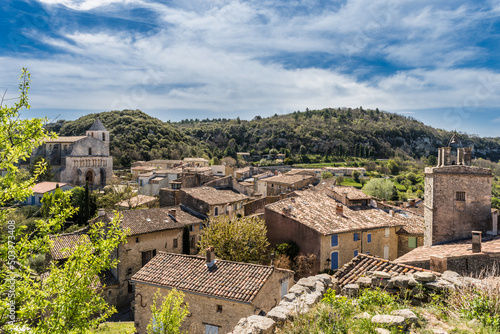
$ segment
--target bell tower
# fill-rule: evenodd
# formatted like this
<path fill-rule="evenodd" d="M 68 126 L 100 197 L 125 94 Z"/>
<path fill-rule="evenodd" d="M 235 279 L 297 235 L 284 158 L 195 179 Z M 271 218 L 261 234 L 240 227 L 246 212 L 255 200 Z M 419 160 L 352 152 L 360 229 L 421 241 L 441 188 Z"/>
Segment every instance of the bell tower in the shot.
<path fill-rule="evenodd" d="M 109 144 L 110 138 L 109 133 L 101 122 L 97 117 L 93 124 L 86 132 L 87 136 L 95 138 L 104 142 L 106 149 L 106 155 L 109 155 Z"/>
<path fill-rule="evenodd" d="M 471 166 L 472 154 L 472 147 L 463 147 L 458 135 L 454 134 L 450 140 L 447 147 L 440 148 L 438 152 L 438 162 L 436 167 L 425 167 L 425 187 L 424 210 L 425 229 L 424 236 L 424 245 L 432 245 L 470 238 L 472 231 L 481 231 L 485 234 L 492 224 L 491 205 L 491 192 L 492 174 L 491 169 Z"/>

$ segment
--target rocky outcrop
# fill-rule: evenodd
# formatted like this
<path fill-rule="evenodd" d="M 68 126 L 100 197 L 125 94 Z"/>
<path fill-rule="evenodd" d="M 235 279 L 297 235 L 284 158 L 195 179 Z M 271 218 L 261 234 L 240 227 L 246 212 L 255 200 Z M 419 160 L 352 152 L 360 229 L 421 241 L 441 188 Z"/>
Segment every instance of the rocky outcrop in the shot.
<path fill-rule="evenodd" d="M 272 333 L 277 326 L 294 317 L 308 312 L 310 308 L 320 301 L 323 297 L 324 293 L 330 288 L 337 290 L 337 280 L 326 274 L 321 274 L 314 276 L 300 279 L 295 285 L 291 287 L 288 293 L 283 298 L 278 305 L 269 311 L 266 316 L 260 316 L 254 315 L 240 320 L 237 325 L 231 333 L 236 334 L 263 334 Z"/>

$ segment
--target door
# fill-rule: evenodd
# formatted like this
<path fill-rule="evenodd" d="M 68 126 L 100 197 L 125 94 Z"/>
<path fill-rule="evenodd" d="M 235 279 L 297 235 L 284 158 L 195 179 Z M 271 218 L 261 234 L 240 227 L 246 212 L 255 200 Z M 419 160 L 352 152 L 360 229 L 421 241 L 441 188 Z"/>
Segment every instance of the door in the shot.
<path fill-rule="evenodd" d="M 385 245 L 387 246 L 384 246 L 384 259 L 388 260 L 389 258 L 389 246 Z"/>
<path fill-rule="evenodd" d="M 331 269 L 333 270 L 337 270 L 339 265 L 338 258 L 338 252 L 332 252 L 331 255 Z"/>

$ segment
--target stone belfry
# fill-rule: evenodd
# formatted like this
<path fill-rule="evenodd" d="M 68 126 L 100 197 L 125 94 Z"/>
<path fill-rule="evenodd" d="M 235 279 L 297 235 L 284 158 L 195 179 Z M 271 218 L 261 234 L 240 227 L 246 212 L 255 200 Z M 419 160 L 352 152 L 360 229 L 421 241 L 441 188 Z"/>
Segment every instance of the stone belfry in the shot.
<path fill-rule="evenodd" d="M 104 142 L 105 146 L 107 149 L 106 155 L 109 155 L 109 151 L 110 135 L 102 123 L 97 117 L 96 119 L 92 125 L 86 132 L 86 136 L 89 136 L 97 139 L 103 142 Z"/>
<path fill-rule="evenodd" d="M 483 234 L 492 229 L 491 198 L 491 190 L 492 174 L 491 169 L 471 166 L 472 154 L 472 147 L 464 148 L 458 135 L 454 134 L 447 147 L 440 148 L 438 152 L 438 166 L 425 168 L 425 185 L 424 216 L 425 222 L 424 245 L 439 244 L 469 238 L 472 231 L 482 231 Z"/>

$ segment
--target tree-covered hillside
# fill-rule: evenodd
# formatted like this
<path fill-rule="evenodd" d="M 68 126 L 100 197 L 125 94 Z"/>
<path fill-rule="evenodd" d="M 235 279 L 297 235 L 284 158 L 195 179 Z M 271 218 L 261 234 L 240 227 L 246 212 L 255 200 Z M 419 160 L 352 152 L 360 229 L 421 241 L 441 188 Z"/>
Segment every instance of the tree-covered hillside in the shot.
<path fill-rule="evenodd" d="M 432 154 L 437 156 L 437 148 L 446 145 L 451 136 L 450 132 L 430 127 L 412 118 L 383 111 L 345 108 L 329 109 L 300 112 L 263 118 L 259 116 L 250 121 L 237 119 L 187 120 L 177 123 L 163 122 L 140 111 L 123 110 L 86 115 L 75 121 L 64 121 L 51 125 L 53 130 L 63 135 L 81 135 L 90 127 L 95 118 L 99 117 L 112 135 L 111 151 L 117 162 L 126 167 L 131 161 L 163 158 L 176 159 L 189 156 L 222 157 L 244 151 L 254 154 L 266 154 L 273 149 L 291 156 L 296 156 L 299 160 L 306 155 L 339 156 L 353 156 L 371 158 L 388 158 L 396 156 L 418 158 Z M 500 157 L 500 138 L 484 138 L 462 134 L 463 145 L 474 146 L 474 156 L 498 161 Z"/>

